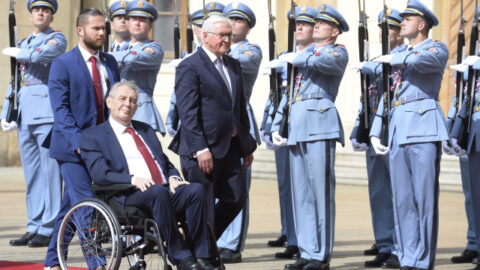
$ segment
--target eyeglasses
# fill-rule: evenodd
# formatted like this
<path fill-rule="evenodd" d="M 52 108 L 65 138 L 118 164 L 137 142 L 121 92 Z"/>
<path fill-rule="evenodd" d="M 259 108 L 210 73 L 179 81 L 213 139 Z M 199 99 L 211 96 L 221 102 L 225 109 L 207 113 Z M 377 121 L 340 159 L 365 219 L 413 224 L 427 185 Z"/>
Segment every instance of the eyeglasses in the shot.
<path fill-rule="evenodd" d="M 225 38 L 231 39 L 232 37 L 232 33 L 223 33 L 207 32 L 209 33 L 216 36 L 217 37 L 223 39 L 227 39 Z"/>

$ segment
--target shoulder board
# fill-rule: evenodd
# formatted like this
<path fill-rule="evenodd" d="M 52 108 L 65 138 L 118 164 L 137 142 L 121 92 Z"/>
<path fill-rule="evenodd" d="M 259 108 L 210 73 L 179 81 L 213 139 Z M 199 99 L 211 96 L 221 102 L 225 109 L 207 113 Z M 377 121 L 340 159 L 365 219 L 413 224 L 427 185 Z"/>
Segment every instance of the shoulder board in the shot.
<path fill-rule="evenodd" d="M 335 47 L 341 47 L 345 48 L 346 47 L 342 44 L 335 44 Z"/>

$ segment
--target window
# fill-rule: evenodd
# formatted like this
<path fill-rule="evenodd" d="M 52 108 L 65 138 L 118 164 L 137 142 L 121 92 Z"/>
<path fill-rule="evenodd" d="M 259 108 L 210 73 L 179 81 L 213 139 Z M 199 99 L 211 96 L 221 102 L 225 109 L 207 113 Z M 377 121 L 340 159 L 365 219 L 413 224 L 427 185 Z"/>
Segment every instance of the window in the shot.
<path fill-rule="evenodd" d="M 158 13 L 158 18 L 155 22 L 152 32 L 152 38 L 157 41 L 161 43 L 164 49 L 165 53 L 164 58 L 174 59 L 174 40 L 173 36 L 175 17 L 175 1 L 181 36 L 181 51 L 185 51 L 185 36 L 187 19 L 186 12 L 187 0 L 154 0 L 154 5 L 157 9 Z"/>

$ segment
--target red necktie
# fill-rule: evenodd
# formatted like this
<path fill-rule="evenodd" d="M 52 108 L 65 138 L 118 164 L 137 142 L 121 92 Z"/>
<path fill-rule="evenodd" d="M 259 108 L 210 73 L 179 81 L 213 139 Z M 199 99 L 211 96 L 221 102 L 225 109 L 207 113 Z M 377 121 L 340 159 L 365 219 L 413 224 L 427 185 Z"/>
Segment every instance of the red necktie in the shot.
<path fill-rule="evenodd" d="M 143 142 L 141 138 L 136 134 L 135 133 L 133 129 L 129 127 L 130 128 L 126 128 L 126 132 L 130 134 L 133 138 L 137 147 L 137 148 L 143 157 L 148 167 L 153 180 L 156 184 L 162 185 L 163 183 L 163 179 L 160 171 L 158 167 L 155 162 L 153 157 L 146 146 Z"/>
<path fill-rule="evenodd" d="M 97 61 L 96 57 L 92 56 L 91 57 L 90 59 L 92 63 L 92 72 L 93 82 L 95 94 L 95 100 L 97 111 L 97 121 L 96 123 L 97 125 L 103 122 L 104 122 L 103 101 L 103 93 L 101 80 L 100 73 L 97 67 L 96 62 Z"/>

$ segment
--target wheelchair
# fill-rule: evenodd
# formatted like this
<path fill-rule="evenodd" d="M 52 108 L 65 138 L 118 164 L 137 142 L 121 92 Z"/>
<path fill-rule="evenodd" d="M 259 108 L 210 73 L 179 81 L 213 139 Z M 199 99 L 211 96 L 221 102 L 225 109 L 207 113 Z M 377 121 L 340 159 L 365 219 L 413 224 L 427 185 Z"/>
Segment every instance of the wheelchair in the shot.
<path fill-rule="evenodd" d="M 134 191 L 134 186 L 126 184 L 116 184 L 105 186 L 92 185 L 96 198 L 84 199 L 73 206 L 67 213 L 61 223 L 57 240 L 57 251 L 61 269 L 92 269 L 101 266 L 108 270 L 124 269 L 135 270 L 172 270 L 172 266 L 168 263 L 166 249 L 167 243 L 162 239 L 158 226 L 149 214 L 140 209 L 129 206 L 123 208 L 114 197 Z M 221 261 L 214 234 L 210 224 L 208 224 L 208 234 L 209 243 L 218 264 L 225 269 Z M 177 218 L 184 239 L 188 243 L 189 236 L 184 216 Z M 122 262 L 122 257 L 127 257 L 127 261 Z"/>

